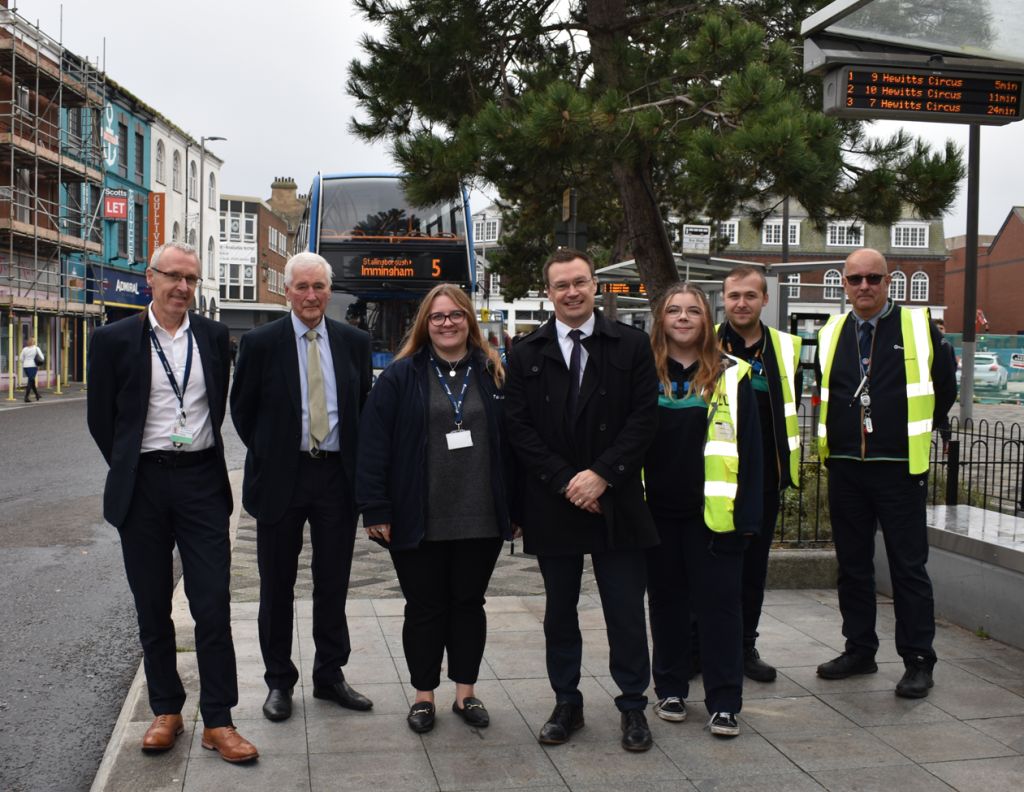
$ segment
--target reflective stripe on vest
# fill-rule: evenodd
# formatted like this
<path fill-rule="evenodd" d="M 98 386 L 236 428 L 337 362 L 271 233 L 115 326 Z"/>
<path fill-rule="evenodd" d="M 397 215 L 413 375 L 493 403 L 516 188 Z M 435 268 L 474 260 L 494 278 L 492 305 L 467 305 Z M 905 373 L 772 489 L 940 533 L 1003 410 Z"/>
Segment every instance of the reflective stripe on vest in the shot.
<path fill-rule="evenodd" d="M 786 448 L 788 455 L 791 481 L 794 487 L 800 487 L 800 430 L 797 409 L 797 400 L 800 395 L 795 393 L 795 373 L 799 363 L 802 341 L 799 337 L 770 328 L 768 329 L 776 359 L 782 365 L 777 365 L 783 398 L 783 413 L 785 421 L 787 439 Z"/>
<path fill-rule="evenodd" d="M 930 334 L 928 309 L 900 307 L 908 403 L 908 445 L 910 474 L 917 475 L 928 471 L 935 398 L 931 372 L 934 353 Z M 829 375 L 842 324 L 851 313 L 830 318 L 819 334 L 819 362 L 822 373 L 820 393 L 821 401 L 818 430 L 819 456 L 823 462 L 828 456 L 827 433 L 827 412 Z"/>
<path fill-rule="evenodd" d="M 731 532 L 735 530 L 733 517 L 739 470 L 737 413 L 738 409 L 738 388 L 741 378 L 750 376 L 751 368 L 746 362 L 729 357 L 734 363 L 719 376 L 707 413 L 711 417 L 707 431 L 704 452 L 705 475 L 704 494 L 704 520 L 709 529 L 715 532 Z M 731 429 L 718 429 L 726 425 Z"/>

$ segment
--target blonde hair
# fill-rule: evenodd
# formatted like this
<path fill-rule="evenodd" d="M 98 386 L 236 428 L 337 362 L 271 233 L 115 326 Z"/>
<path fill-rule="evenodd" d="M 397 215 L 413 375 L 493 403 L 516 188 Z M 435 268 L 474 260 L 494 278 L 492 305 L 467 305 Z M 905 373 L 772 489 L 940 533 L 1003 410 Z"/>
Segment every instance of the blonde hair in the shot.
<path fill-rule="evenodd" d="M 424 297 L 412 326 L 395 356 L 395 360 L 413 355 L 429 343 L 429 317 L 435 299 L 442 296 L 450 298 L 466 316 L 465 321 L 468 325 L 468 347 L 486 356 L 491 363 L 491 375 L 497 388 L 503 387 L 505 375 L 499 352 L 493 347 L 486 343 L 475 315 L 473 306 L 468 296 L 459 288 L 451 284 L 444 283 L 436 286 Z"/>
<path fill-rule="evenodd" d="M 705 293 L 699 285 L 685 282 L 671 285 L 662 295 L 653 307 L 653 323 L 651 335 L 651 343 L 655 358 L 657 372 L 665 393 L 670 398 L 675 398 L 672 394 L 668 362 L 668 345 L 664 327 L 665 312 L 672 297 L 678 294 L 690 294 L 696 296 L 702 310 L 702 334 L 699 339 L 698 366 L 692 380 L 692 390 L 703 398 L 708 404 L 722 369 L 721 356 L 716 335 L 711 317 L 711 309 Z"/>

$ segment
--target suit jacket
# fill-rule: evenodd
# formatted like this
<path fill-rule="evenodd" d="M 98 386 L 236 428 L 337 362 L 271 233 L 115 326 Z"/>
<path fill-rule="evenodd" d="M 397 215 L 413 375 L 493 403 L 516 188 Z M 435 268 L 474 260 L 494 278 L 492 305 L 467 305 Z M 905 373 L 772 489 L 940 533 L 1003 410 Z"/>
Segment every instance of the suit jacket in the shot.
<path fill-rule="evenodd" d="M 230 397 L 232 420 L 239 436 L 247 448 L 242 496 L 244 509 L 259 521 L 271 524 L 282 518 L 291 500 L 296 480 L 301 438 L 302 412 L 299 362 L 294 329 L 290 313 L 283 318 L 248 332 L 242 337 Z M 341 457 L 350 488 L 354 492 L 359 416 L 372 384 L 370 335 L 349 325 L 325 318 L 336 380 Z"/>
<path fill-rule="evenodd" d="M 640 549 L 659 544 L 658 535 L 644 498 L 641 471 L 644 455 L 657 430 L 658 380 L 648 334 L 620 323 L 608 321 L 597 310 L 594 334 L 582 341 L 589 354 L 581 385 L 575 424 L 571 428 L 565 415 L 570 375 L 558 342 L 554 318 L 521 341 L 514 349 L 507 365 L 505 412 L 509 439 L 525 468 L 524 549 L 526 553 L 558 555 L 600 552 L 611 549 Z M 611 484 L 599 501 L 604 515 L 596 515 L 574 506 L 559 491 L 576 473 L 590 468 Z"/>
<path fill-rule="evenodd" d="M 148 413 L 152 374 L 150 328 L 147 308 L 139 316 L 117 321 L 99 328 L 94 332 L 89 350 L 87 404 L 87 417 L 89 430 L 110 467 L 104 491 L 104 519 L 119 529 L 124 523 L 133 495 L 144 429 Z M 202 362 L 212 428 L 219 460 L 218 495 L 225 497 L 229 512 L 232 506 L 231 489 L 226 468 L 221 428 L 225 415 L 230 369 L 229 338 L 227 326 L 191 312 L 189 321 Z"/>

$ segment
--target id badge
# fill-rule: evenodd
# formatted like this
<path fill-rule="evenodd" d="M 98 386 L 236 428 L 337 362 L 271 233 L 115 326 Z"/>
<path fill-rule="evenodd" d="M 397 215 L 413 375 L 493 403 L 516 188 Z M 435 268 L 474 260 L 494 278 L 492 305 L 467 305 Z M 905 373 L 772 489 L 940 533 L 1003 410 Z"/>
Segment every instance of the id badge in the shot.
<path fill-rule="evenodd" d="M 715 422 L 714 435 L 716 440 L 733 441 L 735 440 L 735 434 L 733 426 L 729 423 L 725 422 Z"/>
<path fill-rule="evenodd" d="M 451 432 L 446 435 L 448 447 L 448 450 L 454 450 L 464 448 L 472 447 L 473 444 L 470 430 L 457 430 Z"/>
<path fill-rule="evenodd" d="M 173 443 L 188 445 L 193 444 L 194 438 L 194 429 L 186 426 L 177 426 L 172 432 L 170 438 Z"/>

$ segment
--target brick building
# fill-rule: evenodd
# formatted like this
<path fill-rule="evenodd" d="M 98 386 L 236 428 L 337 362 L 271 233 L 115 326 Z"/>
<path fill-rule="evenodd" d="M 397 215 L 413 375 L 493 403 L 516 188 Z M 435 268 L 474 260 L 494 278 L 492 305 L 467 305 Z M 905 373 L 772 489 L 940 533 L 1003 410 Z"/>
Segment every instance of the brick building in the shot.
<path fill-rule="evenodd" d="M 305 208 L 306 196 L 298 194 L 298 186 L 292 177 L 276 178 L 271 186 L 272 196 L 267 202 L 271 209 L 287 223 L 287 249 L 290 254 L 293 250 L 294 236 L 302 217 Z"/>

